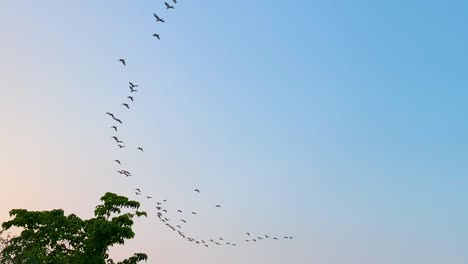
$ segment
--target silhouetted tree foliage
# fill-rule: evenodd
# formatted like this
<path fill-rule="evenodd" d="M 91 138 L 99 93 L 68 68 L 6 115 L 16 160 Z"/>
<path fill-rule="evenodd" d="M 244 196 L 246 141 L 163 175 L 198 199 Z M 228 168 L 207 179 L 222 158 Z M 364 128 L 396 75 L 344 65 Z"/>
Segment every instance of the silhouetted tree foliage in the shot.
<path fill-rule="evenodd" d="M 108 253 L 109 247 L 118 244 L 124 244 L 124 240 L 131 239 L 136 235 L 132 229 L 134 217 L 146 216 L 146 212 L 138 211 L 140 206 L 139 202 L 130 200 L 126 197 L 120 196 L 113 193 L 107 193 L 101 197 L 102 204 L 96 206 L 94 213 L 95 217 L 84 221 L 74 214 L 66 216 L 63 210 L 41 211 L 29 211 L 22 209 L 15 209 L 10 211 L 10 215 L 13 219 L 2 224 L 2 229 L 7 230 L 13 227 L 18 227 L 22 230 L 19 236 L 15 237 L 4 243 L 1 252 L 0 263 L 38 263 L 63 264 L 61 263 L 82 264 L 133 264 L 147 260 L 147 254 L 137 253 L 129 258 L 117 263 L 110 259 Z M 123 213 L 124 209 L 131 212 Z"/>

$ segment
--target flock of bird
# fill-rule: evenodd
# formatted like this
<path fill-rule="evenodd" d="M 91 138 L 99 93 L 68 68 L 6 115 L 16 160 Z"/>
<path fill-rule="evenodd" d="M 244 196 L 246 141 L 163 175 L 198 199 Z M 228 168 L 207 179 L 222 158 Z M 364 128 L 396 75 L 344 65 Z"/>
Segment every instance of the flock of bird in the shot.
<path fill-rule="evenodd" d="M 163 200 L 161 201 L 156 201 L 155 206 L 157 219 L 181 238 L 189 242 L 207 247 L 214 246 L 221 246 L 223 245 L 236 247 L 239 243 L 237 242 L 229 241 L 222 237 L 205 239 L 197 239 L 185 233 L 184 231 L 189 222 L 187 217 L 181 209 L 170 209 L 166 207 L 167 200 Z M 293 236 L 281 236 L 283 237 L 268 235 L 254 235 L 246 231 L 245 236 L 244 243 L 255 243 L 265 239 L 277 240 L 282 239 L 287 239 L 292 240 Z M 139 85 L 132 82 L 128 82 L 130 91 L 126 99 L 127 102 L 120 104 L 129 111 L 138 91 Z M 110 128 L 116 133 L 118 133 L 120 125 L 124 124 L 114 113 L 108 112 L 105 114 L 108 115 L 114 123 Z M 115 142 L 118 148 L 122 149 L 127 147 L 124 142 L 115 135 L 111 137 Z M 136 196 L 148 199 L 153 199 L 151 195 L 144 194 L 140 188 L 136 188 L 134 192 Z M 177 0 L 172 0 L 173 3 L 164 2 L 165 8 L 167 10 L 175 9 L 175 5 L 177 4 Z M 116 171 L 121 175 L 128 177 L 132 176 L 132 172 L 123 169 Z M 155 13 L 153 13 L 156 23 L 165 23 L 164 19 Z M 117 60 L 125 67 L 127 66 L 127 62 L 125 58 L 121 58 Z M 113 162 L 120 167 L 123 167 L 121 160 L 115 159 Z M 177 215 L 177 219 L 169 219 L 169 212 L 173 213 Z M 155 33 L 151 36 L 159 40 L 161 39 L 160 34 Z M 189 215 L 197 217 L 198 213 L 194 211 L 189 211 Z M 134 149 L 140 152 L 144 152 L 144 149 L 140 146 L 138 146 Z M 196 195 L 200 195 L 201 191 L 197 189 L 192 190 Z M 221 208 L 220 203 L 212 206 L 217 209 Z"/>

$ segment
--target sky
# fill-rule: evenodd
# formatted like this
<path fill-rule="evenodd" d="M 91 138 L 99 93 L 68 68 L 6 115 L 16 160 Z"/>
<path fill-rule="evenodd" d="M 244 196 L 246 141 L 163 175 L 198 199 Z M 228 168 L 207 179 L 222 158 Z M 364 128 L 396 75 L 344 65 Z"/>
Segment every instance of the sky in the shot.
<path fill-rule="evenodd" d="M 140 200 L 150 217 L 135 222 L 136 238 L 112 250 L 112 255 L 119 260 L 139 251 L 149 253 L 149 263 L 178 264 L 182 263 L 361 264 L 468 263 L 468 192 L 468 121 L 468 104 L 467 1 L 292 1 L 178 1 L 174 10 L 164 10 L 163 1 L 82 0 L 64 1 L 0 0 L 0 77 L 2 84 L 0 99 L 0 162 L 2 185 L 0 195 L 0 221 L 7 221 L 10 209 L 47 210 L 58 208 L 88 219 L 104 193 L 109 191 Z M 186 231 L 201 239 L 222 237 L 239 243 L 238 247 L 203 248 L 181 240 L 155 218 L 155 201 L 167 199 L 167 207 L 199 212 L 198 217 L 191 217 Z M 117 134 L 128 146 L 120 151 L 113 143 L 112 121 L 104 113 L 108 111 L 114 113 L 125 122 Z M 242 243 L 246 231 L 256 235 L 295 236 L 291 241 L 263 241 L 254 245 Z M 127 100 L 129 80 L 141 86 L 129 111 L 120 104 Z M 135 176 L 126 178 L 118 174 L 117 158 Z M 135 196 L 133 188 L 141 188 L 144 195 L 154 196 L 152 201 Z M 167 23 L 154 23 L 153 11 L 163 17 Z M 119 64 L 118 58 L 127 58 L 127 68 Z M 152 37 L 153 32 L 161 34 L 160 42 Z M 143 153 L 136 151 L 137 146 L 145 147 Z"/>

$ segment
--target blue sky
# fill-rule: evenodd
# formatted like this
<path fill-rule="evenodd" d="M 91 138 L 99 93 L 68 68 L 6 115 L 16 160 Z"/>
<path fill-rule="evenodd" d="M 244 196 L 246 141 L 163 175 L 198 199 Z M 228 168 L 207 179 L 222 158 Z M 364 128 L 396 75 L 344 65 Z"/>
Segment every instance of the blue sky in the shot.
<path fill-rule="evenodd" d="M 168 198 L 172 206 L 202 211 L 200 217 L 193 220 L 190 232 L 202 237 L 222 235 L 241 242 L 245 231 L 262 234 L 293 234 L 296 240 L 227 249 L 206 250 L 180 240 L 152 218 L 137 222 L 137 239 L 112 252 L 119 258 L 139 250 L 150 254 L 150 263 L 274 263 L 468 263 L 464 247 L 468 242 L 467 178 L 468 121 L 467 56 L 466 3 L 459 1 L 293 1 L 179 1 L 175 10 L 165 11 L 161 1 L 24 1 L 0 1 L 1 43 L 0 77 L 3 81 L 0 112 L 2 122 L 0 163 L 8 186 L 0 195 L 0 220 L 7 219 L 7 211 L 13 208 L 42 210 L 60 207 L 88 218 L 100 195 L 109 190 L 132 197 L 132 188 L 138 187 L 158 199 Z M 107 110 L 117 113 L 126 122 L 118 134 L 131 146 L 145 146 L 145 154 L 132 150 L 118 151 L 112 143 L 111 124 L 104 114 Z M 128 94 L 127 81 L 140 83 L 140 91 L 130 112 L 120 105 Z M 112 160 L 120 158 L 136 176 L 122 180 Z M 165 18 L 166 24 L 154 24 L 153 11 Z M 123 68 L 116 62 L 121 56 L 127 59 L 128 67 Z M 212 204 L 223 203 L 223 210 L 212 210 Z M 192 195 L 194 187 L 203 190 L 200 197 Z M 154 207 L 152 202 L 142 201 L 149 212 Z M 161 42 L 151 38 L 152 33 L 161 33 Z"/>

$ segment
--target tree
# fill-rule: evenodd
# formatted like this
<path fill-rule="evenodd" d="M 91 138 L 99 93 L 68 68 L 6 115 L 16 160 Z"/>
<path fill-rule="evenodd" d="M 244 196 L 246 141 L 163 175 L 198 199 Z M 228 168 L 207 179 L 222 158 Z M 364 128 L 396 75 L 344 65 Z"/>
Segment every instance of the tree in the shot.
<path fill-rule="evenodd" d="M 13 219 L 2 224 L 2 229 L 7 230 L 13 227 L 18 227 L 22 230 L 19 236 L 11 238 L 1 251 L 0 263 L 41 263 L 60 264 L 65 263 L 80 264 L 117 264 L 108 256 L 108 248 L 117 244 L 124 244 L 125 240 L 132 239 L 135 235 L 132 229 L 134 217 L 147 216 L 145 212 L 139 211 L 140 203 L 112 193 L 107 193 L 99 199 L 103 202 L 96 207 L 94 213 L 95 217 L 84 221 L 74 214 L 65 215 L 63 210 L 59 209 L 48 211 L 29 211 L 22 209 L 14 209 L 10 211 L 10 215 Z M 141 261 L 146 261 L 148 257 L 143 253 L 135 253 L 132 257 L 116 263 L 120 264 L 135 264 Z M 130 212 L 123 213 L 124 208 Z"/>

